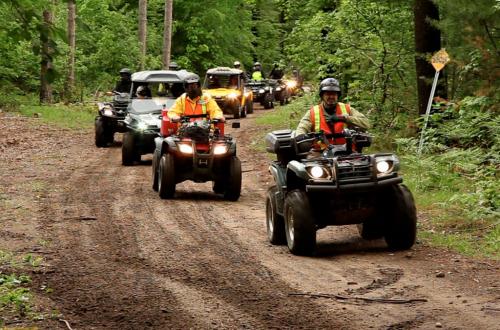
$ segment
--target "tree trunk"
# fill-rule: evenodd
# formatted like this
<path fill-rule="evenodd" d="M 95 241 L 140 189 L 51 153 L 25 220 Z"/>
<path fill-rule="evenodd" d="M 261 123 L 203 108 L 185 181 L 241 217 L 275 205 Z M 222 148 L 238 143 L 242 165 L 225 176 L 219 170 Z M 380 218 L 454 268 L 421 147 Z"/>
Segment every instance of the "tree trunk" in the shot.
<path fill-rule="evenodd" d="M 147 0 L 139 0 L 139 33 L 140 55 L 140 70 L 144 70 L 146 54 L 147 38 Z"/>
<path fill-rule="evenodd" d="M 168 69 L 169 67 L 171 55 L 171 44 L 172 24 L 173 12 L 172 14 L 173 8 L 173 0 L 165 0 L 165 6 L 164 29 L 164 36 L 163 59 L 163 65 L 164 69 Z"/>
<path fill-rule="evenodd" d="M 50 83 L 52 79 L 53 69 L 53 57 L 54 49 L 52 45 L 53 41 L 51 32 L 54 19 L 52 11 L 52 7 L 43 11 L 43 23 L 46 28 L 43 28 L 40 33 L 41 49 L 41 60 L 40 83 L 40 103 L 52 103 L 53 101 L 52 88 Z"/>
<path fill-rule="evenodd" d="M 427 59 L 429 55 L 441 49 L 441 38 L 440 31 L 436 28 L 432 26 L 430 20 L 439 20 L 439 11 L 435 4 L 430 0 L 415 0 L 414 5 L 414 25 L 416 58 L 415 56 L 418 94 L 418 104 L 419 114 L 425 114 L 428 100 L 431 90 L 432 83 L 435 73 L 434 69 Z M 444 97 L 445 95 L 440 95 Z"/>
<path fill-rule="evenodd" d="M 75 81 L 75 63 L 76 41 L 76 7 L 75 0 L 68 0 L 68 30 L 67 32 L 68 36 L 69 48 L 68 67 L 66 83 L 65 90 L 65 100 L 67 104 L 73 100 Z"/>

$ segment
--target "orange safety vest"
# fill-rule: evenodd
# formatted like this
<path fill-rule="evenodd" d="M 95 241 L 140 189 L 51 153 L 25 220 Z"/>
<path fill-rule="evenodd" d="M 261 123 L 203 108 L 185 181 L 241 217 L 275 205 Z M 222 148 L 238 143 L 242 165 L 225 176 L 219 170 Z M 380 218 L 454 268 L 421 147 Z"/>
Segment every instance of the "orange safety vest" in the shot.
<path fill-rule="evenodd" d="M 206 115 L 207 111 L 207 105 L 208 101 L 206 97 L 202 96 L 197 100 L 194 108 L 193 109 L 192 103 L 186 100 L 186 94 L 182 94 L 182 101 L 184 104 L 184 115 L 188 116 L 191 115 L 199 115 L 201 114 Z"/>
<path fill-rule="evenodd" d="M 338 122 L 333 124 L 333 132 L 332 129 L 332 125 L 328 124 L 324 115 L 323 107 L 319 105 L 314 105 L 310 110 L 310 119 L 313 126 L 313 130 L 316 132 L 320 132 L 321 129 L 325 134 L 336 134 L 341 133 L 347 126 L 347 124 L 343 122 Z M 336 108 L 336 115 L 350 115 L 351 112 L 349 104 L 345 104 L 338 102 Z M 332 144 L 345 144 L 347 141 L 343 138 L 329 138 L 329 142 Z"/>

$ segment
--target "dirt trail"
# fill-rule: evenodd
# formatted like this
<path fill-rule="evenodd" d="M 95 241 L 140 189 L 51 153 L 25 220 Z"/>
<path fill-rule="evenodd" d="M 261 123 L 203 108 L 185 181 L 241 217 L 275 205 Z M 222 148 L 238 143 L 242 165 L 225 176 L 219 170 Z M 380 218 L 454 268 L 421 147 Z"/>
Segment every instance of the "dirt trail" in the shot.
<path fill-rule="evenodd" d="M 277 328 L 306 329 L 427 329 L 441 326 L 446 329 L 497 329 L 500 306 L 499 263 L 474 260 L 419 244 L 410 251 L 392 253 L 387 250 L 383 241 L 367 242 L 360 239 L 354 227 L 327 228 L 318 232 L 318 255 L 309 258 L 292 256 L 284 246 L 271 246 L 266 239 L 264 196 L 271 177 L 267 172 L 268 156 L 251 150 L 253 138 L 263 129 L 252 126 L 253 118 L 262 111 L 241 120 L 241 129 L 234 131 L 244 172 L 242 196 L 238 202 L 228 202 L 211 193 L 211 185 L 186 182 L 179 185 L 175 200 L 161 200 L 151 188 L 151 159 L 144 156 L 141 165 L 122 167 L 120 144 L 104 150 L 94 147 L 92 130 L 77 133 L 40 124 L 37 120 L 0 114 L 0 249 L 9 249 L 19 253 L 33 253 L 44 257 L 43 265 L 32 274 L 32 286 L 42 310 L 57 310 L 73 329 L 233 329 L 237 328 L 262 329 Z M 57 317 L 44 320 L 20 323 L 46 329 L 68 329 Z M 396 299 L 426 299 L 422 301 L 395 304 L 361 300 L 354 297 Z M 350 299 L 324 298 L 322 294 L 336 294 Z M 50 294 L 44 292 L 47 287 L 53 290 Z"/>

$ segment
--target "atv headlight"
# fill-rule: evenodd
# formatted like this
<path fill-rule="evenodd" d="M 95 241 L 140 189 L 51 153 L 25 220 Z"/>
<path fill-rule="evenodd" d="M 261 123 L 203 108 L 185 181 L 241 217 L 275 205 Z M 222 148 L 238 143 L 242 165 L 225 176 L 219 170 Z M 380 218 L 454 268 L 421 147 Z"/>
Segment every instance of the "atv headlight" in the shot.
<path fill-rule="evenodd" d="M 237 93 L 231 93 L 227 95 L 227 98 L 230 99 L 235 99 L 239 96 L 238 95 Z"/>
<path fill-rule="evenodd" d="M 139 122 L 137 125 L 137 129 L 141 131 L 142 131 L 146 130 L 148 126 L 147 124 L 143 122 Z"/>
<path fill-rule="evenodd" d="M 277 91 L 281 91 L 281 87 L 277 87 L 276 90 Z"/>
<path fill-rule="evenodd" d="M 376 163 L 375 165 L 377 173 L 377 176 L 380 177 L 388 175 L 398 171 L 399 169 L 399 161 L 397 157 L 393 155 L 384 155 L 376 157 Z"/>
<path fill-rule="evenodd" d="M 326 179 L 330 178 L 330 174 L 327 168 L 318 165 L 314 165 L 314 166 L 307 167 L 307 171 L 310 177 L 314 179 Z"/>
<path fill-rule="evenodd" d="M 181 153 L 187 154 L 191 154 L 193 153 L 193 149 L 192 145 L 188 144 L 179 144 L 179 149 Z"/>
<path fill-rule="evenodd" d="M 227 151 L 227 147 L 228 146 L 219 144 L 214 147 L 213 152 L 214 155 L 218 155 L 225 154 Z"/>
<path fill-rule="evenodd" d="M 107 116 L 113 116 L 113 111 L 110 109 L 105 109 L 104 111 L 104 115 Z"/>
<path fill-rule="evenodd" d="M 287 87 L 292 88 L 296 87 L 297 83 L 296 81 L 289 81 L 287 82 L 286 83 Z"/>
<path fill-rule="evenodd" d="M 266 92 L 265 91 L 264 89 L 259 89 L 259 93 L 261 94 Z"/>

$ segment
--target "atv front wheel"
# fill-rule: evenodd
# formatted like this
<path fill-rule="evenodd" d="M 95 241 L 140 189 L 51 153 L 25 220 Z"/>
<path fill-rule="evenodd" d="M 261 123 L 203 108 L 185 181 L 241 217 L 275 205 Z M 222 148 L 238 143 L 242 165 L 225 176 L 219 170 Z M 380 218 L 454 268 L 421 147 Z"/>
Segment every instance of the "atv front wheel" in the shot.
<path fill-rule="evenodd" d="M 236 201 L 239 199 L 241 191 L 242 173 L 240 160 L 235 156 L 230 159 L 229 170 L 229 177 L 226 183 L 226 188 L 224 192 L 224 199 L 232 201 Z"/>
<path fill-rule="evenodd" d="M 122 163 L 124 166 L 128 166 L 133 165 L 134 161 L 137 160 L 137 156 L 135 148 L 135 138 L 134 134 L 130 132 L 126 132 L 123 136 L 122 149 Z"/>
<path fill-rule="evenodd" d="M 154 191 L 158 191 L 158 181 L 159 161 L 159 155 L 155 150 L 153 154 L 152 165 L 152 180 L 153 182 L 152 187 Z"/>
<path fill-rule="evenodd" d="M 252 114 L 254 112 L 253 109 L 253 101 L 248 101 L 246 104 L 247 110 L 246 108 L 246 113 L 248 114 Z"/>
<path fill-rule="evenodd" d="M 389 195 L 387 207 L 389 212 L 385 222 L 385 240 L 390 249 L 401 250 L 412 248 L 416 240 L 416 226 L 417 220 L 416 209 L 413 197 L 408 188 L 405 185 L 401 184 L 392 187 Z"/>
<path fill-rule="evenodd" d="M 264 100 L 263 105 L 265 109 L 269 109 L 273 107 L 273 98 L 271 94 L 266 94 L 264 98 Z"/>
<path fill-rule="evenodd" d="M 266 199 L 266 222 L 267 232 L 268 238 L 271 244 L 276 245 L 281 245 L 286 244 L 286 236 L 284 220 L 283 216 L 278 214 L 277 211 L 276 194 L 278 190 L 277 186 L 273 186 L 268 189 Z"/>
<path fill-rule="evenodd" d="M 246 112 L 246 108 L 247 107 L 243 106 L 238 107 L 240 108 L 240 116 L 241 118 L 245 118 L 247 114 Z"/>
<path fill-rule="evenodd" d="M 233 110 L 233 118 L 235 119 L 239 119 L 240 117 L 240 107 L 238 106 L 234 106 L 232 112 Z"/>
<path fill-rule="evenodd" d="M 284 209 L 286 238 L 288 247 L 291 252 L 296 255 L 310 255 L 314 252 L 316 245 L 316 230 L 307 194 L 303 191 L 299 190 L 294 190 L 287 194 L 285 200 Z"/>
<path fill-rule="evenodd" d="M 101 117 L 98 117 L 95 121 L 95 143 L 97 147 L 106 147 L 107 145 L 108 140 L 105 128 L 104 123 Z"/>
<path fill-rule="evenodd" d="M 169 199 L 174 197 L 176 184 L 175 177 L 175 166 L 174 159 L 172 155 L 167 153 L 162 156 L 159 163 L 158 188 L 159 196 L 163 199 Z"/>

